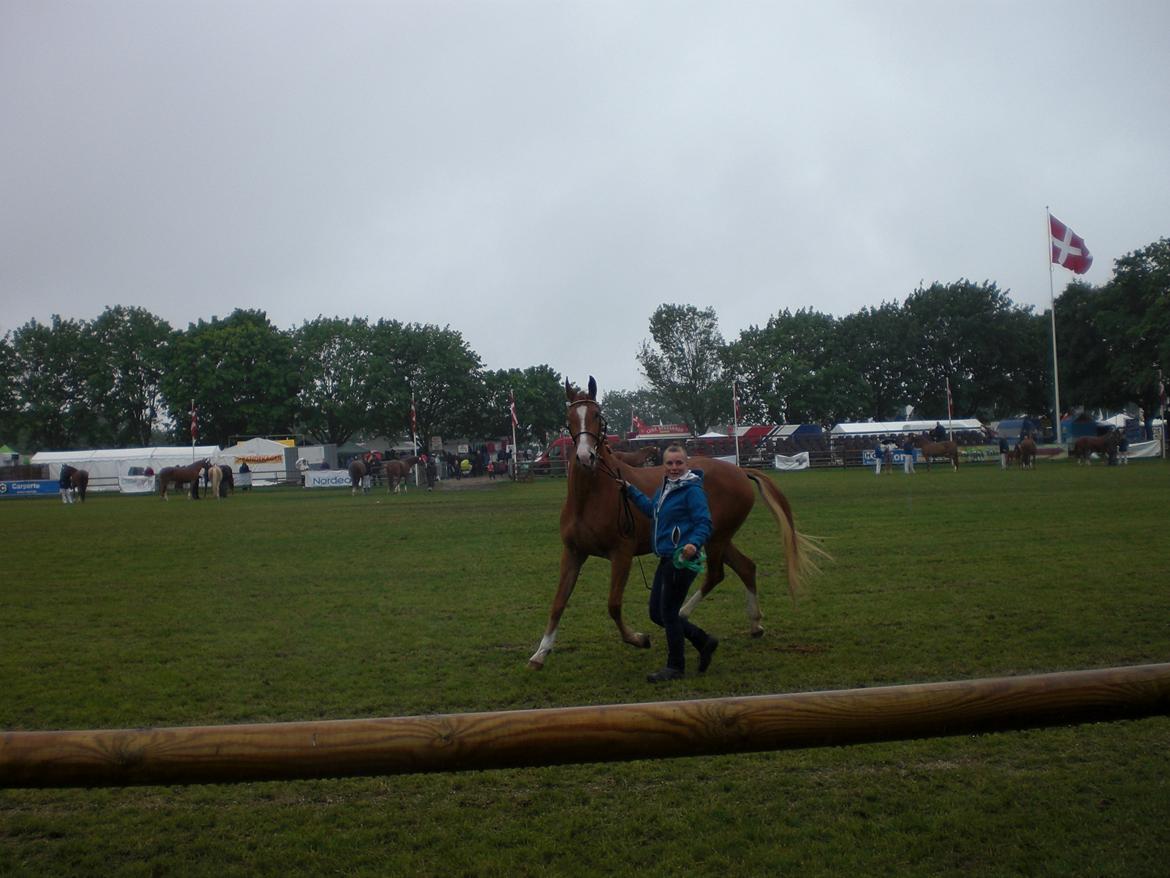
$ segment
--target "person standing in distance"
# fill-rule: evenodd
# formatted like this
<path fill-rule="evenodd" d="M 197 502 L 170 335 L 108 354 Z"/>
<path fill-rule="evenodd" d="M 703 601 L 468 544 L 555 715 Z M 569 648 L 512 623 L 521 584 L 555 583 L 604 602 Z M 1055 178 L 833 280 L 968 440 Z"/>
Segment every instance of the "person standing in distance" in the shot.
<path fill-rule="evenodd" d="M 662 456 L 666 477 L 651 499 L 635 486 L 622 480 L 630 498 L 644 514 L 653 520 L 652 549 L 659 559 L 649 600 L 649 614 L 652 621 L 664 629 L 667 642 L 667 661 L 664 667 L 648 675 L 647 681 L 655 683 L 683 678 L 685 671 L 685 645 L 688 640 L 699 652 L 698 672 L 706 672 L 719 640 L 678 614 L 698 571 L 685 566 L 682 562 L 693 562 L 711 534 L 712 524 L 701 470 L 689 469 L 685 448 L 673 443 Z"/>

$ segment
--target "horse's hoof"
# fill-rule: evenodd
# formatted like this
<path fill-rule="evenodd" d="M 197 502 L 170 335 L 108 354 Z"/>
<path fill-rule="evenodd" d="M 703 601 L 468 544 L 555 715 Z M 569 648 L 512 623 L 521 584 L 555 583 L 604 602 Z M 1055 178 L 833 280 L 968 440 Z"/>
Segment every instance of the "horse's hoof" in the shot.
<path fill-rule="evenodd" d="M 651 646 L 651 638 L 647 634 L 638 633 L 637 638 L 636 647 L 644 649 L 649 649 Z"/>
<path fill-rule="evenodd" d="M 763 636 L 765 632 L 764 627 L 756 627 L 751 630 L 750 635 L 753 638 L 759 638 Z"/>
<path fill-rule="evenodd" d="M 538 661 L 534 659 L 530 659 L 527 665 L 527 670 L 538 671 L 543 669 L 543 662 Z"/>

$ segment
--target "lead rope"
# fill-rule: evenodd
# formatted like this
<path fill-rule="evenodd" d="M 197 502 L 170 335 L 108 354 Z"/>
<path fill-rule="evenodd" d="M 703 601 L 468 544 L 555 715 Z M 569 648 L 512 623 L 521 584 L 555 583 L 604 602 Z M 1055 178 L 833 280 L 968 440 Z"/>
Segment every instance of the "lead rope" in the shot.
<path fill-rule="evenodd" d="M 618 516 L 618 525 L 619 535 L 626 537 L 634 537 L 636 526 L 627 487 L 623 482 L 620 471 L 620 465 L 615 473 L 600 457 L 599 462 L 607 473 L 619 483 Z M 651 586 L 647 579 L 640 556 L 635 555 L 644 584 L 645 590 L 650 590 Z"/>

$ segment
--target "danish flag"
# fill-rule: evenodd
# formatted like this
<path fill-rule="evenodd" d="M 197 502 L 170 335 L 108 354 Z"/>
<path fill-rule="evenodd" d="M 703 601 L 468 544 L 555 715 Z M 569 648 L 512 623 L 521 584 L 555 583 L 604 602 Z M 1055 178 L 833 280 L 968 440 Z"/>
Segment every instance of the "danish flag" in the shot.
<path fill-rule="evenodd" d="M 192 440 L 196 439 L 197 427 L 197 412 L 194 400 L 192 400 L 192 405 L 190 413 L 191 420 L 190 425 L 190 431 Z"/>
<path fill-rule="evenodd" d="M 1085 274 L 1092 265 L 1093 258 L 1081 237 L 1074 234 L 1071 229 L 1049 213 L 1051 248 L 1051 262 L 1062 266 L 1078 274 Z"/>
<path fill-rule="evenodd" d="M 510 391 L 510 401 L 509 408 L 512 424 L 514 428 L 519 426 L 516 411 L 516 405 L 514 395 L 514 391 Z"/>

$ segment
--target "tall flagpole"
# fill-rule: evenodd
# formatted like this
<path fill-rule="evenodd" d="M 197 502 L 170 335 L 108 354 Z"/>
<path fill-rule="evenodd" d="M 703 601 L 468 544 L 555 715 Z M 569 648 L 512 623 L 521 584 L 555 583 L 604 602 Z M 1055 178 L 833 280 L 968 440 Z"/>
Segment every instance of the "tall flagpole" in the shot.
<path fill-rule="evenodd" d="M 738 402 L 736 381 L 733 378 L 733 431 L 735 442 L 735 458 L 736 466 L 740 467 L 740 452 L 738 436 Z"/>
<path fill-rule="evenodd" d="M 420 450 L 417 439 L 416 413 L 414 393 L 412 389 L 411 402 L 411 408 L 410 412 L 411 416 L 412 456 L 417 456 Z M 419 468 L 417 460 L 412 468 L 414 472 L 416 487 L 417 489 L 420 485 Z"/>
<path fill-rule="evenodd" d="M 1055 436 L 1057 445 L 1063 445 L 1061 423 L 1061 412 L 1059 390 L 1055 317 L 1055 306 L 1052 261 L 1052 229 L 1050 209 L 1046 205 L 1046 230 L 1047 260 L 1049 272 L 1050 299 L 1051 305 L 1050 314 L 1054 388 L 1054 414 Z"/>
<path fill-rule="evenodd" d="M 949 440 L 953 441 L 953 406 L 951 389 L 949 383 L 949 376 L 945 376 L 946 384 L 947 411 L 948 417 L 948 436 Z"/>
<path fill-rule="evenodd" d="M 511 475 L 513 481 L 517 480 L 518 450 L 516 434 L 517 419 L 515 405 L 514 391 L 510 388 L 510 414 L 512 438 L 512 456 Z"/>
<path fill-rule="evenodd" d="M 192 398 L 190 412 L 191 420 L 190 429 L 191 435 L 192 461 L 194 464 L 195 458 L 196 424 L 196 417 L 195 400 Z"/>

